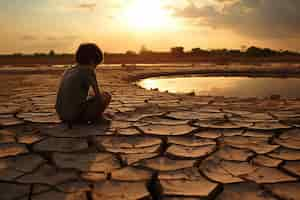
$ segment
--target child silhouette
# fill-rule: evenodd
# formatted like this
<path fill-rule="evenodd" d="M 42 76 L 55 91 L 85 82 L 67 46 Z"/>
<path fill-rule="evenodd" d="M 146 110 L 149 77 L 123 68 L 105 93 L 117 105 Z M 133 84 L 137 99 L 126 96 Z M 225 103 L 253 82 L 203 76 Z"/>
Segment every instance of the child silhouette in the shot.
<path fill-rule="evenodd" d="M 107 92 L 101 92 L 99 89 L 97 80 L 95 70 L 98 64 L 102 63 L 104 57 L 102 52 L 96 44 L 90 43 L 81 44 L 76 53 L 76 60 L 77 64 L 70 68 L 65 71 L 62 78 L 57 95 L 56 104 L 56 110 L 60 118 L 64 122 L 66 122 L 70 125 L 74 123 L 86 123 L 95 122 L 103 119 L 103 113 L 108 106 L 111 100 L 111 95 Z M 94 92 L 94 96 L 89 96 L 89 90 L 91 86 Z"/>

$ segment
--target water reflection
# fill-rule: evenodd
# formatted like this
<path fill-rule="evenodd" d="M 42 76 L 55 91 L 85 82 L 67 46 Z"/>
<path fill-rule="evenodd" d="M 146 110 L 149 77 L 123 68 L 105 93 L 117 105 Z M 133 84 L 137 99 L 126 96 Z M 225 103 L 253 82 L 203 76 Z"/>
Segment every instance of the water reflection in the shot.
<path fill-rule="evenodd" d="M 272 95 L 279 95 L 286 98 L 300 98 L 300 78 L 265 78 L 235 77 L 169 77 L 151 78 L 140 81 L 139 85 L 147 89 L 158 89 L 161 91 L 168 91 L 172 93 L 188 93 L 195 92 L 195 94 L 200 96 L 203 95 L 219 96 L 234 97 L 268 97 Z"/>

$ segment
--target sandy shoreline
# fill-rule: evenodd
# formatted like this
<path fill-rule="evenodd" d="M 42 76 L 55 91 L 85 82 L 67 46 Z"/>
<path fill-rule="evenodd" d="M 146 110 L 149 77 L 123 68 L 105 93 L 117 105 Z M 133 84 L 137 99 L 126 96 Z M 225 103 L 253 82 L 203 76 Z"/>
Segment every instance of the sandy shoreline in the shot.
<path fill-rule="evenodd" d="M 144 67 L 143 65 L 139 66 L 134 65 L 118 66 L 104 65 L 106 66 L 99 66 L 97 70 L 104 73 L 111 73 L 108 71 L 112 71 L 117 73 L 120 71 L 124 71 L 130 73 L 127 77 L 121 77 L 131 81 L 137 81 L 138 79 L 142 79 L 151 77 L 164 76 L 189 75 L 197 74 L 204 76 L 236 76 L 259 77 L 300 77 L 300 65 L 296 64 L 292 65 L 287 64 L 255 66 L 251 65 L 216 65 L 212 64 L 212 65 L 189 66 L 185 65 L 181 66 L 164 66 L 166 65 L 161 66 L 149 67 L 151 66 Z M 5 67 L 0 67 L 1 74 L 22 74 L 26 75 L 37 74 L 60 74 L 68 67 L 47 67 L 43 66 L 37 67 L 24 67 L 9 66 Z"/>

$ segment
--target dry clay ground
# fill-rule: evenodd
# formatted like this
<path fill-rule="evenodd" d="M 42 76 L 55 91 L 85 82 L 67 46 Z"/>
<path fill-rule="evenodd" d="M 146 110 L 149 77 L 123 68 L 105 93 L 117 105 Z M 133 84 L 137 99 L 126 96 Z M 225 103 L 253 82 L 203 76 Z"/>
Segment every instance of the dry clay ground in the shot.
<path fill-rule="evenodd" d="M 76 126 L 71 130 L 59 121 L 54 111 L 55 94 L 62 69 L 43 69 L 9 70 L 5 67 L 0 74 L 0 200 L 99 200 L 120 199 L 127 200 L 144 199 L 183 200 L 206 199 L 229 200 L 300 200 L 300 100 L 268 99 L 246 99 L 215 97 L 200 97 L 162 93 L 155 91 L 147 91 L 132 84 L 128 80 L 151 74 L 189 71 L 208 72 L 208 68 L 146 68 L 107 68 L 98 70 L 98 77 L 103 88 L 113 94 L 113 100 L 108 111 L 113 117 L 111 124 L 102 124 L 86 126 Z M 276 71 L 276 67 L 262 69 L 261 73 L 268 73 Z M 239 72 L 256 71 L 261 69 L 241 68 Z M 224 71 L 224 67 L 215 67 L 216 71 Z M 292 68 L 298 72 L 299 68 Z M 225 69 L 230 73 L 230 68 Z"/>

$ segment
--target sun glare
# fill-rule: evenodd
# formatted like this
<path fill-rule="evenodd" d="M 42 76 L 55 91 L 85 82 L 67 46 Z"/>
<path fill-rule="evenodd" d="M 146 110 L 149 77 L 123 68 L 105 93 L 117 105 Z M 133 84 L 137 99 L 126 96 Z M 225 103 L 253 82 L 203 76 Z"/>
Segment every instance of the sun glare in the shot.
<path fill-rule="evenodd" d="M 146 30 L 144 31 L 153 30 L 158 30 L 161 28 L 165 27 L 169 24 L 170 18 L 167 11 L 163 7 L 161 0 L 135 0 L 130 3 L 125 11 L 124 16 L 125 19 L 130 28 L 132 28 L 141 31 Z"/>

